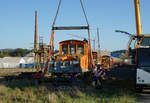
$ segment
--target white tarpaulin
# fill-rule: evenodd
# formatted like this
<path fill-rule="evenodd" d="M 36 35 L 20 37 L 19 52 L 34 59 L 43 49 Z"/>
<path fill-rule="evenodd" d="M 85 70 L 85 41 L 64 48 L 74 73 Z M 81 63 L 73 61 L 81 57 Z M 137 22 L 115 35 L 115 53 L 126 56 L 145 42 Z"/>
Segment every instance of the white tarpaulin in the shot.
<path fill-rule="evenodd" d="M 0 68 L 19 68 L 20 64 L 24 64 L 25 62 L 25 60 L 21 57 L 5 57 L 1 59 L 0 60 Z"/>
<path fill-rule="evenodd" d="M 34 62 L 34 57 L 23 57 L 23 58 L 25 62 L 25 64 L 33 64 Z"/>

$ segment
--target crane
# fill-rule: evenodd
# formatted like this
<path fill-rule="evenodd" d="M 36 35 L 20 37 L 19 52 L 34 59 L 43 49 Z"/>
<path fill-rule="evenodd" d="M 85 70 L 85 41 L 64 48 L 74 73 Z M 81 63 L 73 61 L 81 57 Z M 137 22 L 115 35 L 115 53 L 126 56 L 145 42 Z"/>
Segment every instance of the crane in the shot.
<path fill-rule="evenodd" d="M 55 26 L 55 24 L 60 8 L 62 1 L 63 0 L 59 0 L 59 2 L 58 6 L 54 20 L 52 24 L 51 35 L 50 44 L 48 56 L 46 63 L 46 64 L 43 74 L 42 74 L 43 76 L 47 73 L 48 69 L 48 65 L 49 61 L 53 60 L 55 59 L 54 54 L 54 31 L 59 30 L 87 30 L 88 32 L 88 52 L 87 56 L 88 60 L 88 68 L 91 69 L 94 67 L 93 56 L 92 57 L 91 43 L 90 34 L 90 30 L 88 21 L 84 8 L 82 1 L 83 0 L 80 0 L 81 7 L 86 21 L 86 24 L 88 25 L 84 26 Z M 82 59 L 85 60 L 87 59 Z"/>

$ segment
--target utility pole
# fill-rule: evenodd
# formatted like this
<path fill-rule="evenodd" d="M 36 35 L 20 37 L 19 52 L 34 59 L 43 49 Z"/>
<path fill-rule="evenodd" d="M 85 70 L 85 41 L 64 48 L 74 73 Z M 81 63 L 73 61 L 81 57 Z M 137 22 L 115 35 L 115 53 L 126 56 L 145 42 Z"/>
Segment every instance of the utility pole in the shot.
<path fill-rule="evenodd" d="M 37 37 L 38 39 L 37 34 L 37 11 L 35 11 L 35 27 L 34 40 L 34 49 L 37 49 L 37 40 L 38 42 Z"/>
<path fill-rule="evenodd" d="M 39 68 L 37 68 L 38 58 L 38 49 L 37 44 L 38 40 L 37 29 L 37 11 L 35 11 L 35 26 L 34 39 L 34 70 Z"/>
<path fill-rule="evenodd" d="M 100 57 L 101 56 L 100 45 L 99 32 L 99 28 L 97 28 L 97 32 L 98 44 L 98 57 Z"/>

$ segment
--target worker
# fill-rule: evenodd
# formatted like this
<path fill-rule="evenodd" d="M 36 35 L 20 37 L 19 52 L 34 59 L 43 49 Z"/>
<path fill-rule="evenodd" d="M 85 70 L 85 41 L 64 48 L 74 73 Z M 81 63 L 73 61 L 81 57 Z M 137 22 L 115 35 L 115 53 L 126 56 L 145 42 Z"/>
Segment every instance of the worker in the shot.
<path fill-rule="evenodd" d="M 88 40 L 85 38 L 82 40 L 87 43 L 88 43 Z"/>
<path fill-rule="evenodd" d="M 101 80 L 105 79 L 106 73 L 105 69 L 102 69 L 101 66 L 103 66 L 98 63 L 96 68 L 93 70 L 94 76 L 92 84 L 92 86 L 97 88 L 101 88 L 101 84 L 102 86 L 101 81 Z"/>
<path fill-rule="evenodd" d="M 92 86 L 95 87 L 96 86 L 97 78 L 97 73 L 99 68 L 100 70 L 100 64 L 98 63 L 96 67 L 93 71 L 94 77 L 93 76 Z"/>
<path fill-rule="evenodd" d="M 35 86 L 37 86 L 42 83 L 42 71 L 38 71 L 40 72 L 36 72 L 34 76 L 35 84 Z"/>

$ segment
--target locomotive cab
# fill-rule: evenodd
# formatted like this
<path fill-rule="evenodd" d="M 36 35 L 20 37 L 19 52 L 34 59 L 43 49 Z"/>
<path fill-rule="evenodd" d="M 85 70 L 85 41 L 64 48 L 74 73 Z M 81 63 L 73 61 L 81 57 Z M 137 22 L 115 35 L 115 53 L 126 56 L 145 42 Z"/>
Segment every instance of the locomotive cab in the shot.
<path fill-rule="evenodd" d="M 59 59 L 64 60 L 71 59 L 69 60 L 74 59 L 79 59 L 83 56 L 87 54 L 87 49 L 86 49 L 88 45 L 87 42 L 83 41 L 75 40 L 65 40 L 67 41 L 63 41 L 59 43 L 59 55 L 57 59 L 59 60 Z"/>

